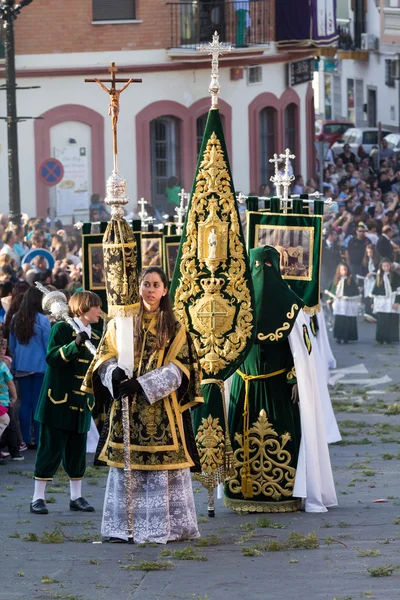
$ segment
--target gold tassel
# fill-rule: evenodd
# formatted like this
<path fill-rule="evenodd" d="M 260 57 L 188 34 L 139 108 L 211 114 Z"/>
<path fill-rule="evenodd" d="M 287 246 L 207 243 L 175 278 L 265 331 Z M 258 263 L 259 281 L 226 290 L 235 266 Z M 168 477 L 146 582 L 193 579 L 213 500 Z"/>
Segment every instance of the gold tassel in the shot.
<path fill-rule="evenodd" d="M 243 467 L 241 477 L 241 491 L 243 495 L 243 496 L 247 497 L 247 467 Z"/>
<path fill-rule="evenodd" d="M 122 294 L 126 299 L 128 296 L 128 284 L 127 275 L 125 274 L 123 278 Z"/>
<path fill-rule="evenodd" d="M 250 473 L 249 473 L 247 477 L 246 496 L 248 499 L 253 498 L 253 494 L 252 481 Z"/>
<path fill-rule="evenodd" d="M 234 462 L 234 458 L 232 446 L 229 437 L 227 438 L 225 442 L 225 476 L 226 478 L 230 478 L 234 476 L 235 475 Z"/>

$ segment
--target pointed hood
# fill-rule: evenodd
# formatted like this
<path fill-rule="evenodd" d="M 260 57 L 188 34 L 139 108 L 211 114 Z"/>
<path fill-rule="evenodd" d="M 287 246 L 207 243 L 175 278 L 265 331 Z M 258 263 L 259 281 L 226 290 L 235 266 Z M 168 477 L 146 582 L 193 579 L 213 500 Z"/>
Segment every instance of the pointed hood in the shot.
<path fill-rule="evenodd" d="M 304 305 L 303 300 L 294 292 L 290 288 L 281 275 L 280 268 L 280 256 L 278 250 L 269 246 L 255 248 L 250 250 L 250 266 L 254 289 L 256 316 L 256 342 L 261 343 L 279 343 L 285 340 L 291 332 L 299 311 Z"/>

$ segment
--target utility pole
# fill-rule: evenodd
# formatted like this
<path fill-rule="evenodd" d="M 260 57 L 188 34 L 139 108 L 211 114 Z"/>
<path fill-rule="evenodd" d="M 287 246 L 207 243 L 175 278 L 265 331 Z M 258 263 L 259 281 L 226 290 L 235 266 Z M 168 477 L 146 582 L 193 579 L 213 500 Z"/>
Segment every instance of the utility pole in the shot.
<path fill-rule="evenodd" d="M 16 88 L 15 61 L 14 28 L 14 22 L 23 7 L 31 3 L 34 0 L 22 0 L 16 4 L 13 0 L 3 0 L 0 4 L 0 18 L 3 22 L 5 49 L 6 73 L 6 85 L 1 87 L 6 88 L 7 98 L 7 119 L 8 155 L 9 200 L 9 219 L 14 224 L 20 224 L 21 212 L 19 180 L 18 145 L 17 125 L 18 121 L 16 109 Z"/>

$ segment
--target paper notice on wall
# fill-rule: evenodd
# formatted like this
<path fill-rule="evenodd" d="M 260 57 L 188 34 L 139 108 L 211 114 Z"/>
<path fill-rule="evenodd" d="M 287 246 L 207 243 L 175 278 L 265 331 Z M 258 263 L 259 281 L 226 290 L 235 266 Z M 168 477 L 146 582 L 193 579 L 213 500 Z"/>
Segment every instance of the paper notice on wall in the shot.
<path fill-rule="evenodd" d="M 55 157 L 63 163 L 64 171 L 64 176 L 62 181 L 56 187 L 56 204 L 57 216 L 61 217 L 73 215 L 74 211 L 78 209 L 88 209 L 89 205 L 88 180 L 88 161 L 86 147 L 80 147 L 74 144 L 63 148 L 55 148 Z"/>

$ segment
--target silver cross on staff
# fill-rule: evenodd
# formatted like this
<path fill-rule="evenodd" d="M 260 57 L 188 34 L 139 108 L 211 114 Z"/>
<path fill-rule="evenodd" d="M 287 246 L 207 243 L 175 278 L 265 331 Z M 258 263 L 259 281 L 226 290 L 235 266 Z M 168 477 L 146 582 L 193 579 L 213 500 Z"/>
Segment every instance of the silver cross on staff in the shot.
<path fill-rule="evenodd" d="M 219 36 L 216 30 L 213 35 L 212 42 L 207 45 L 202 45 L 197 49 L 202 52 L 206 52 L 212 56 L 211 67 L 211 80 L 209 90 L 212 99 L 211 106 L 212 109 L 218 109 L 218 96 L 220 92 L 219 75 L 219 56 L 232 51 L 233 47 L 228 44 L 223 44 L 219 42 Z"/>
<path fill-rule="evenodd" d="M 178 195 L 180 198 L 180 204 L 179 206 L 175 208 L 175 213 L 176 212 L 178 216 L 177 227 L 177 233 L 180 234 L 182 233 L 182 229 L 184 221 L 183 218 L 186 213 L 187 209 L 187 205 L 185 209 L 185 201 L 189 199 L 190 194 L 186 192 L 185 191 L 183 187 Z"/>
<path fill-rule="evenodd" d="M 281 200 L 281 207 L 286 215 L 290 202 L 291 204 L 291 199 L 289 199 L 289 188 L 292 182 L 296 177 L 293 175 L 289 175 L 289 166 L 290 160 L 296 158 L 287 147 L 284 154 L 279 155 L 282 161 L 284 160 L 285 162 L 284 174 L 280 176 L 280 182 L 283 189 L 283 197 Z"/>
<path fill-rule="evenodd" d="M 273 158 L 269 159 L 269 163 L 274 163 L 275 167 L 274 174 L 275 175 L 270 177 L 270 181 L 275 185 L 276 192 L 276 196 L 280 196 L 281 180 L 281 176 L 279 173 L 278 168 L 278 164 L 283 161 L 282 160 L 281 155 L 279 156 L 275 153 L 274 152 Z"/>
<path fill-rule="evenodd" d="M 145 210 L 145 206 L 147 203 L 143 197 L 138 201 L 138 204 L 141 208 L 140 212 L 138 214 L 139 218 L 141 219 L 142 225 L 144 224 L 148 215 L 147 211 Z"/>

